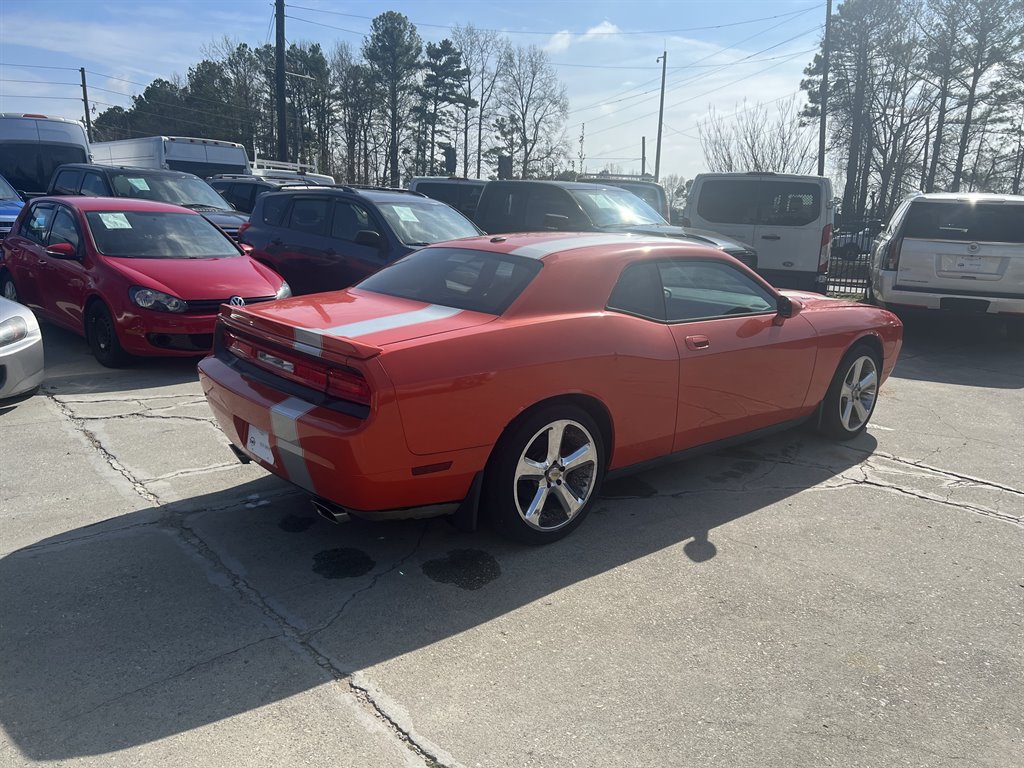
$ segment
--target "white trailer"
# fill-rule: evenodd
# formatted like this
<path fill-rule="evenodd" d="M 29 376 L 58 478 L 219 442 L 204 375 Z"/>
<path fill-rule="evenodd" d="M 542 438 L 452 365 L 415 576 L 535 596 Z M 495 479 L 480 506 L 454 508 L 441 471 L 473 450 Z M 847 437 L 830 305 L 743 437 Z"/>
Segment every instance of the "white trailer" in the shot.
<path fill-rule="evenodd" d="M 154 136 L 142 138 L 93 143 L 91 147 L 94 162 L 106 165 L 169 169 L 188 172 L 205 179 L 217 174 L 250 174 L 251 170 L 247 154 L 243 145 L 237 143 L 210 139 L 169 136 Z"/>

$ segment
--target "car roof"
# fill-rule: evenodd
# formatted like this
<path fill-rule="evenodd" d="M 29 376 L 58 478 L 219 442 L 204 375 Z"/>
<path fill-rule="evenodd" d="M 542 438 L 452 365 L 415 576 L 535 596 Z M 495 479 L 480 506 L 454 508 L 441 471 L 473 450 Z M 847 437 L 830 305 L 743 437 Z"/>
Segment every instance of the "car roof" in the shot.
<path fill-rule="evenodd" d="M 59 203 L 83 212 L 96 211 L 140 211 L 181 213 L 193 215 L 201 215 L 183 207 L 167 203 L 137 198 L 115 197 L 69 196 L 49 196 L 32 199 L 32 203 L 49 202 Z"/>
<path fill-rule="evenodd" d="M 682 239 L 619 233 L 583 232 L 533 232 L 464 238 L 446 243 L 440 243 L 430 247 L 444 246 L 518 255 L 542 260 L 557 254 L 560 259 L 581 259 L 590 262 L 599 261 L 618 263 L 628 254 L 633 254 L 638 250 L 654 254 L 726 257 L 724 252 L 710 245 Z"/>
<path fill-rule="evenodd" d="M 555 187 L 567 189 L 589 189 L 606 188 L 615 186 L 609 183 L 575 182 L 571 181 L 551 180 L 534 180 L 501 180 L 489 183 L 494 184 L 525 185 L 539 185 Z"/>
<path fill-rule="evenodd" d="M 912 197 L 912 201 L 967 202 L 985 202 L 1024 203 L 1024 196 L 1007 194 L 974 192 L 969 193 L 953 192 L 943 192 L 939 193 L 919 193 Z"/>
<path fill-rule="evenodd" d="M 193 174 L 186 172 L 167 169 L 144 168 L 140 167 L 119 165 L 117 166 L 94 163 L 69 163 L 60 165 L 57 170 L 66 170 L 70 169 L 98 171 L 102 173 L 125 172 L 143 175 L 175 177 L 197 177 Z"/>
<path fill-rule="evenodd" d="M 447 205 L 414 191 L 401 189 L 381 188 L 363 188 L 344 185 L 328 186 L 307 185 L 296 189 L 290 188 L 284 188 L 274 192 L 269 192 L 262 195 L 257 199 L 257 205 L 269 198 L 273 198 L 285 195 L 296 196 L 310 196 L 317 195 L 342 196 L 355 195 L 363 197 L 375 202 L 396 201 L 400 200 L 433 205 Z"/>

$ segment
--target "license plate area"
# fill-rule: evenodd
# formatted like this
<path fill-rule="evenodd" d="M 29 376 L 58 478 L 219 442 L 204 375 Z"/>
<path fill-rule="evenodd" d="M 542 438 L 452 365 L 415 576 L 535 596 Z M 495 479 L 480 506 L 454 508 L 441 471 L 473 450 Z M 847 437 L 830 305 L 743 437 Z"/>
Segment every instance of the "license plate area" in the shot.
<path fill-rule="evenodd" d="M 989 308 L 990 302 L 986 300 L 955 297 L 944 297 L 940 299 L 940 310 L 974 313 L 986 313 Z"/>
<path fill-rule="evenodd" d="M 965 255 L 945 255 L 941 257 L 939 271 L 956 275 L 998 275 L 1000 271 L 1001 259 L 997 257 L 963 254 Z"/>
<path fill-rule="evenodd" d="M 272 465 L 274 464 L 274 459 L 272 450 L 270 446 L 269 435 L 267 431 L 250 424 L 247 427 L 247 434 L 245 447 L 248 452 L 265 462 Z"/>

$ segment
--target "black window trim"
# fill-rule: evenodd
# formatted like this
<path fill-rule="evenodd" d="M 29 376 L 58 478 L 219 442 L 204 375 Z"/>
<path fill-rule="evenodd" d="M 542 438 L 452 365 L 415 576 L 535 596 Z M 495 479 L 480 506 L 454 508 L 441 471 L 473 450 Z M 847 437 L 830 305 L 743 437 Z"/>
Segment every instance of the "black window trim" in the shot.
<path fill-rule="evenodd" d="M 52 228 L 60 211 L 64 211 L 70 218 L 73 226 L 78 237 L 78 245 L 76 248 L 76 254 L 81 254 L 82 245 L 84 238 L 83 232 L 74 210 L 69 206 L 59 203 L 54 206 L 54 213 L 47 231 L 46 238 L 46 243 L 43 247 L 48 248 L 51 243 L 49 242 L 52 234 Z"/>

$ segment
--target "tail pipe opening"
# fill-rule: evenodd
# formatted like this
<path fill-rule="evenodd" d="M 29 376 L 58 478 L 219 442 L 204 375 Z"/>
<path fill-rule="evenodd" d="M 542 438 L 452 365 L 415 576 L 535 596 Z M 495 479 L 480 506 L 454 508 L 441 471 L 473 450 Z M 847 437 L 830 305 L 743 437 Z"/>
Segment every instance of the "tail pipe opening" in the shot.
<path fill-rule="evenodd" d="M 333 504 L 323 499 L 313 498 L 311 502 L 317 514 L 332 523 L 338 524 L 348 520 L 348 514 L 344 509 Z"/>

